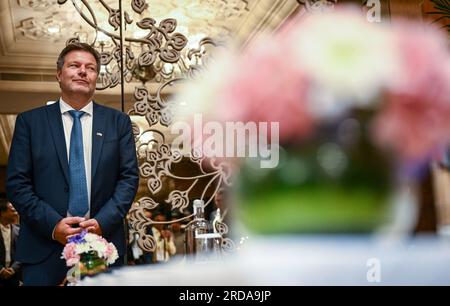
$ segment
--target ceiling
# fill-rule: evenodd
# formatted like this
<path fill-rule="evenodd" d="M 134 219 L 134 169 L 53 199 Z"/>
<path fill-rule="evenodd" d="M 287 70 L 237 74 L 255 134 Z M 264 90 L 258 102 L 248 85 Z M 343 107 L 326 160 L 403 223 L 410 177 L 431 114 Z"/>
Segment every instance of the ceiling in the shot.
<path fill-rule="evenodd" d="M 87 41 L 92 42 L 96 33 L 81 16 L 75 6 L 92 22 L 94 14 L 97 21 L 107 32 L 114 32 L 114 27 L 108 24 L 108 9 L 118 9 L 118 0 L 91 1 L 73 0 L 1 0 L 0 5 L 0 165 L 6 165 L 16 114 L 29 109 L 43 105 L 50 100 L 56 100 L 59 96 L 59 88 L 55 78 L 55 64 L 58 54 L 68 39 L 77 36 L 82 37 Z M 123 8 L 134 22 L 146 17 L 152 17 L 158 22 L 166 18 L 177 18 L 176 31 L 185 35 L 189 39 L 188 47 L 192 47 L 201 38 L 206 36 L 221 40 L 233 38 L 240 44 L 244 45 L 261 33 L 275 30 L 295 12 L 302 8 L 296 0 L 145 0 L 147 5 L 141 15 L 134 12 L 131 6 L 131 0 L 123 0 Z M 103 104 L 120 109 L 120 86 L 96 92 L 95 100 Z M 131 108 L 135 84 L 125 84 L 125 109 Z M 125 37 L 139 37 L 139 30 L 132 22 L 125 32 Z M 156 90 L 159 84 L 148 84 L 149 91 Z M 84 3 L 90 4 L 93 14 L 91 14 L 88 7 Z"/>

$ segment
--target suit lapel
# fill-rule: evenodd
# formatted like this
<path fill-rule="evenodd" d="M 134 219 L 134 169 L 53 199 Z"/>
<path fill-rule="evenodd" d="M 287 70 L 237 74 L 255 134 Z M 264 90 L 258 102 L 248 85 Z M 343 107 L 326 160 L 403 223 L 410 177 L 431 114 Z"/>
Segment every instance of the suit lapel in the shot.
<path fill-rule="evenodd" d="M 3 236 L 0 231 L 0 264 L 5 265 L 6 256 L 5 251 L 6 249 L 4 243 Z"/>
<path fill-rule="evenodd" d="M 95 103 L 93 103 L 93 115 L 92 138 L 92 154 L 91 175 L 92 181 L 95 176 L 96 171 L 100 157 L 103 143 L 103 139 L 105 134 L 105 129 L 106 119 L 105 115 L 104 110 Z"/>
<path fill-rule="evenodd" d="M 18 235 L 18 228 L 16 225 L 12 224 L 11 227 L 11 242 L 10 247 L 11 265 L 15 260 L 15 250 L 16 242 Z"/>
<path fill-rule="evenodd" d="M 61 114 L 59 99 L 57 102 L 51 105 L 47 109 L 47 113 L 52 136 L 57 153 L 60 164 L 67 182 L 70 183 L 68 172 L 68 168 L 67 149 L 65 139 L 64 131 Z"/>
<path fill-rule="evenodd" d="M 4 246 L 4 243 L 3 236 L 0 231 L 0 247 L 3 246 Z"/>

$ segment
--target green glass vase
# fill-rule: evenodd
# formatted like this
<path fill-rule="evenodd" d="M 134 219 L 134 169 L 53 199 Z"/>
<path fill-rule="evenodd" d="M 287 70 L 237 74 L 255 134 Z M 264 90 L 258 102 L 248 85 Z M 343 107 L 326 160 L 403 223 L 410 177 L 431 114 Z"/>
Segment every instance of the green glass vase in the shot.
<path fill-rule="evenodd" d="M 80 272 L 81 276 L 91 276 L 106 270 L 106 264 L 105 260 L 99 257 L 95 251 L 89 251 L 88 253 L 82 254 L 80 256 Z"/>
<path fill-rule="evenodd" d="M 318 132 L 313 139 L 304 142 L 285 145 L 281 148 L 279 164 L 275 168 L 261 169 L 259 161 L 247 161 L 240 170 L 237 201 L 241 223 L 251 232 L 261 234 L 303 234 L 371 233 L 385 223 L 389 206 L 388 201 L 392 191 L 392 169 L 388 158 L 374 147 L 368 138 L 368 131 L 363 124 L 352 118 L 351 124 L 356 125 L 357 130 L 354 137 L 348 141 L 337 132 L 344 130 L 340 124 Z"/>

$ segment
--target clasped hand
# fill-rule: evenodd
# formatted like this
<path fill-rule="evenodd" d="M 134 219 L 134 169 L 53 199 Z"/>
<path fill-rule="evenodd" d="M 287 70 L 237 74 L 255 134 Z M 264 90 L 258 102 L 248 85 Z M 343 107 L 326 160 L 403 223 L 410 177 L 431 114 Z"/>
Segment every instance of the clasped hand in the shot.
<path fill-rule="evenodd" d="M 3 279 L 10 279 L 15 273 L 15 272 L 11 267 L 9 268 L 2 268 L 0 271 L 0 278 Z"/>
<path fill-rule="evenodd" d="M 102 235 L 102 231 L 96 219 L 90 219 L 86 220 L 85 218 L 79 217 L 66 217 L 59 221 L 55 228 L 53 236 L 54 239 L 64 245 L 67 243 L 68 238 L 69 238 L 80 233 L 84 230 L 98 235 Z"/>

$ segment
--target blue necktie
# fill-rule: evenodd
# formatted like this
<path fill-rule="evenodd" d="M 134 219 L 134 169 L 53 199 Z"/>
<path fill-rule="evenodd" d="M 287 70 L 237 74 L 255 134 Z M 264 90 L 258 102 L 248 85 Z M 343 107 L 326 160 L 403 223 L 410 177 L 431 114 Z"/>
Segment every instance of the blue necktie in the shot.
<path fill-rule="evenodd" d="M 87 185 L 84 160 L 83 142 L 81 122 L 80 119 L 85 113 L 81 111 L 72 110 L 68 112 L 73 118 L 73 124 L 71 134 L 69 158 L 69 165 L 70 187 L 68 212 L 73 216 L 77 216 L 84 217 L 88 210 L 88 200 Z"/>

